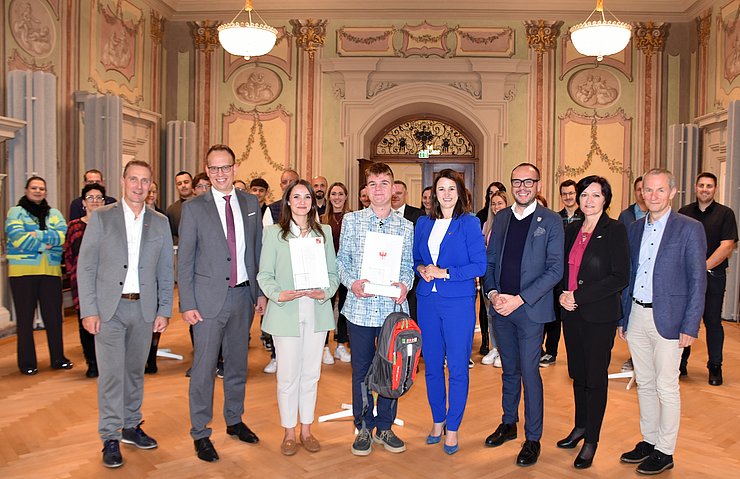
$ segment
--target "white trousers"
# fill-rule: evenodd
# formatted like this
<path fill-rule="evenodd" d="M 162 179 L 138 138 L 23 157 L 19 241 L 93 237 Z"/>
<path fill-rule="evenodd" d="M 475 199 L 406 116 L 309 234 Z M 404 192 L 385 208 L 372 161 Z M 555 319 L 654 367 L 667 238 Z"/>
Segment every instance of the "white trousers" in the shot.
<path fill-rule="evenodd" d="M 680 417 L 679 366 L 683 349 L 678 346 L 679 341 L 665 339 L 658 332 L 655 326 L 652 309 L 633 304 L 629 320 L 626 338 L 633 362 L 635 375 L 640 413 L 640 426 L 644 441 L 654 445 L 656 449 L 665 454 L 672 455 L 675 449 L 679 428 Z"/>
<path fill-rule="evenodd" d="M 301 424 L 310 424 L 314 421 L 314 417 L 318 386 L 321 371 L 322 355 L 327 332 L 314 332 L 314 300 L 309 298 L 299 298 L 299 328 L 300 336 L 296 337 L 280 336 L 273 336 L 277 365 L 277 395 L 281 424 L 285 428 L 295 428 L 300 413 Z"/>

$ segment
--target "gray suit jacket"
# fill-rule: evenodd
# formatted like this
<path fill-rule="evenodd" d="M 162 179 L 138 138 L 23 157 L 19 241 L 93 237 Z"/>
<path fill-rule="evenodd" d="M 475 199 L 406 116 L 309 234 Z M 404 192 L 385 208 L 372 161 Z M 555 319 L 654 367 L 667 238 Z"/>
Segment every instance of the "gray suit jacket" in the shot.
<path fill-rule="evenodd" d="M 198 310 L 202 317 L 216 317 L 224 305 L 228 289 L 231 260 L 226 239 L 212 192 L 209 192 L 183 202 L 179 228 L 178 263 L 178 283 L 180 311 Z M 246 245 L 245 256 L 241 259 L 246 265 L 252 296 L 255 299 L 262 294 L 257 285 L 257 278 L 262 236 L 262 216 L 257 198 L 253 195 L 235 189 L 242 217 Z"/>
<path fill-rule="evenodd" d="M 119 304 L 128 267 L 128 248 L 124 212 L 121 202 L 98 208 L 92 215 L 81 244 L 78 263 L 78 280 L 80 312 L 81 317 L 98 315 L 103 322 L 111 320 Z M 174 273 L 173 247 L 169 223 L 166 217 L 150 208 L 145 207 L 139 256 L 139 281 L 141 309 L 146 322 L 153 322 L 156 316 L 171 317 L 173 300 Z"/>

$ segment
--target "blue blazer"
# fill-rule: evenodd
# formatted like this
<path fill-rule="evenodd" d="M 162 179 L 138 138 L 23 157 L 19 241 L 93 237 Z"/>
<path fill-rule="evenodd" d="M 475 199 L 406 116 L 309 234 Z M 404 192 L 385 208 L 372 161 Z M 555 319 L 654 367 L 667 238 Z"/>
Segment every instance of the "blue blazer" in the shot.
<path fill-rule="evenodd" d="M 653 290 L 653 316 L 657 331 L 665 339 L 678 340 L 680 332 L 693 337 L 698 337 L 699 324 L 704 310 L 705 296 L 707 282 L 706 265 L 706 236 L 702 224 L 684 215 L 670 211 L 655 262 L 652 284 Z M 628 229 L 628 238 L 630 249 L 630 264 L 631 268 L 629 285 L 622 293 L 623 316 L 619 323 L 626 331 L 632 306 L 632 293 L 634 289 L 642 239 L 647 216 L 631 224 Z"/>
<path fill-rule="evenodd" d="M 538 205 L 533 214 L 523 253 L 521 268 L 520 296 L 524 302 L 522 307 L 531 321 L 538 323 L 547 323 L 555 320 L 552 290 L 562 280 L 564 265 L 564 230 L 561 217 L 555 212 Z M 484 279 L 484 291 L 486 295 L 492 290 L 500 290 L 501 266 L 509 225 L 513 212 L 511 208 L 506 208 L 496 213 L 487 251 L 487 267 Z"/>
<path fill-rule="evenodd" d="M 438 267 L 448 269 L 450 280 L 436 279 L 429 282 L 420 280 L 416 290 L 418 296 L 427 296 L 432 294 L 432 286 L 436 284 L 437 294 L 444 297 L 457 297 L 476 296 L 475 278 L 483 275 L 486 268 L 486 255 L 484 242 L 478 218 L 467 213 L 452 219 L 441 245 L 437 263 Z M 436 221 L 425 215 L 418 219 L 415 230 L 413 252 L 415 273 L 420 276 L 417 269 L 419 265 L 427 265 L 432 264 L 432 257 L 427 242 Z"/>

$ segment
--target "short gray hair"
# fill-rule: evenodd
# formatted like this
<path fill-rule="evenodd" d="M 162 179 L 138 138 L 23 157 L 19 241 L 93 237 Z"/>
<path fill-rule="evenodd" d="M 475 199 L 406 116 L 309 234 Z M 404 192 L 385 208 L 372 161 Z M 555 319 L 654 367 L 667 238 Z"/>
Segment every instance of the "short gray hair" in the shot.
<path fill-rule="evenodd" d="M 653 168 L 644 173 L 642 179 L 650 175 L 666 175 L 669 180 L 669 185 L 670 189 L 675 189 L 675 180 L 674 176 L 671 171 L 664 168 Z"/>

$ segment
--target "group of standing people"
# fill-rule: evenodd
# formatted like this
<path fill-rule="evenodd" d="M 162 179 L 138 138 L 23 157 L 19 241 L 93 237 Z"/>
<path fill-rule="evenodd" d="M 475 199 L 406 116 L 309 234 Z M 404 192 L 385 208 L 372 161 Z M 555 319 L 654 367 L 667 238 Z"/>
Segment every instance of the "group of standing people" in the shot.
<path fill-rule="evenodd" d="M 703 315 L 707 328 L 710 384 L 721 383 L 721 311 L 726 263 L 738 238 L 733 211 L 714 202 L 717 177 L 703 172 L 696 181 L 697 201 L 674 214 L 670 204 L 677 190 L 671 172 L 653 168 L 639 179 L 646 215 L 628 224 L 609 218 L 612 189 L 606 178 L 592 175 L 573 183 L 580 220 L 571 222 L 536 202 L 542 187 L 539 168 L 524 162 L 511 171 L 512 206 L 501 183 L 490 192 L 484 221 L 474 216 L 462 177 L 451 169 L 442 170 L 422 196 L 423 212 L 405 204 L 405 186 L 385 163 L 373 163 L 366 172 L 367 208 L 350 212 L 344 184 L 289 178 L 280 200 L 270 205 L 235 186 L 235 154 L 227 145 L 213 145 L 206 154 L 204 172 L 211 187 L 177 207 L 179 308 L 185 322 L 192 326 L 194 355 L 189 392 L 191 431 L 197 456 L 208 463 L 220 459 L 210 439 L 216 362 L 223 354 L 225 432 L 249 444 L 260 440 L 243 421 L 249 330 L 255 313 L 264 315 L 262 329 L 273 337 L 278 405 L 284 434 L 280 452 L 290 457 L 301 446 L 313 453 L 322 447 L 311 431 L 327 334 L 336 327 L 332 304 L 336 299 L 348 333 L 339 342 L 351 341 L 353 420 L 359 431 L 350 448 L 354 455 L 369 455 L 375 443 L 396 454 L 407 446 L 392 430 L 398 400 L 377 397 L 377 409 L 363 407 L 363 382 L 375 353 L 376 341 L 385 317 L 397 308 L 409 311 L 408 295 L 413 289 L 423 342 L 427 391 L 433 422 L 426 444 L 442 443 L 446 454 L 458 452 L 459 433 L 469 390 L 469 361 L 476 319 L 476 280 L 481 277 L 490 334 L 490 362 L 502 366 L 502 420 L 484 444 L 495 448 L 517 437 L 518 407 L 524 390 L 525 440 L 517 457 L 518 466 L 533 466 L 540 456 L 544 405 L 540 368 L 545 325 L 561 316 L 575 403 L 574 428 L 556 447 L 570 449 L 584 441 L 573 467 L 588 468 L 594 460 L 607 403 L 607 375 L 615 334 L 626 340 L 634 363 L 643 439 L 620 460 L 638 464 L 637 472 L 654 475 L 672 467 L 680 415 L 679 376 Z M 67 224 L 61 214 L 45 202 L 45 180 L 32 176 L 18 205 L 10 210 L 6 224 L 12 293 L 18 316 L 18 366 L 25 375 L 37 373 L 31 322 L 36 302 L 41 301 L 53 368 L 72 368 L 61 345 L 61 265 L 63 244 L 80 318 L 83 352 L 98 378 L 99 432 L 104 443 L 103 462 L 108 468 L 123 465 L 119 441 L 147 450 L 158 446 L 142 429 L 143 374 L 153 334 L 165 331 L 171 316 L 175 275 L 171 221 L 146 204 L 153 183 L 150 165 L 134 159 L 125 166 L 121 180 L 122 201 L 108 205 L 102 178 L 84 186 L 80 201 L 83 215 Z M 366 294 L 362 266 L 368 232 L 396 235 L 402 245 L 397 297 Z M 296 289 L 289 242 L 313 237 L 323 248 L 329 282 L 325 288 Z"/>

